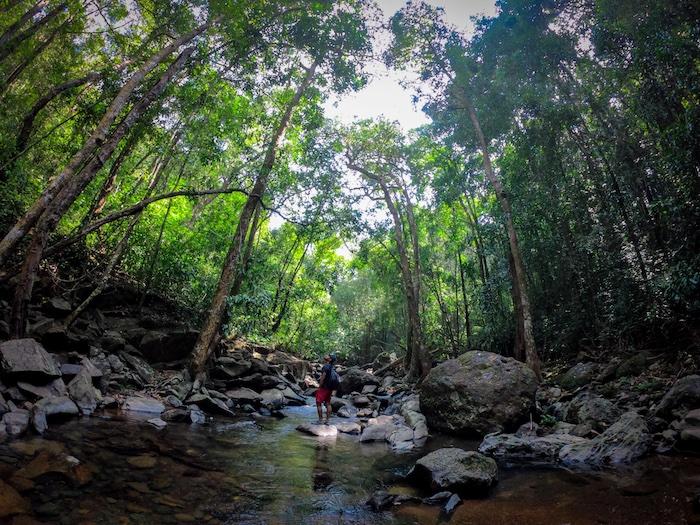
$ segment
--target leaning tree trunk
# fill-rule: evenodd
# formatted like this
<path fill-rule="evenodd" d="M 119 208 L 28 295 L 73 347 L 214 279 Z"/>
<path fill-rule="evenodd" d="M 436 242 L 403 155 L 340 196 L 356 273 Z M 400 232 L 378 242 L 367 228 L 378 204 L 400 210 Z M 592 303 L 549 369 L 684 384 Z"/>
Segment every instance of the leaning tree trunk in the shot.
<path fill-rule="evenodd" d="M 246 242 L 246 244 L 242 259 L 242 270 L 238 273 L 231 290 L 231 295 L 235 296 L 239 294 L 244 278 L 249 266 L 255 242 L 255 238 L 257 233 L 259 224 L 261 207 L 258 205 L 254 213 Z"/>
<path fill-rule="evenodd" d="M 211 21 L 201 25 L 194 30 L 182 36 L 148 59 L 137 72 L 132 75 L 122 87 L 105 112 L 95 129 L 79 151 L 72 157 L 68 164 L 50 183 L 43 193 L 16 223 L 0 242 L 0 266 L 4 262 L 18 244 L 27 234 L 70 181 L 76 177 L 80 169 L 94 154 L 96 149 L 100 151 L 105 150 L 100 145 L 107 141 L 110 128 L 118 116 L 123 110 L 132 94 L 141 84 L 146 76 L 176 50 L 206 30 L 214 22 Z M 101 153 L 96 157 L 101 157 L 101 162 L 105 162 L 108 157 Z M 191 47 L 187 52 L 188 56 L 194 51 Z"/>
<path fill-rule="evenodd" d="M 480 125 L 475 109 L 469 100 L 464 97 L 464 102 L 479 143 L 483 158 L 484 170 L 487 178 L 493 187 L 505 217 L 510 249 L 513 261 L 514 273 L 513 286 L 517 288 L 519 293 L 520 319 L 515 320 L 522 323 L 523 335 L 527 365 L 534 371 L 537 378 L 541 380 L 541 365 L 534 338 L 532 313 L 528 295 L 525 269 L 520 250 L 517 234 L 513 223 L 510 202 L 499 179 L 494 172 L 491 162 L 487 142 Z"/>
<path fill-rule="evenodd" d="M 240 261 L 242 249 L 251 219 L 257 207 L 262 204 L 261 200 L 266 190 L 268 180 L 274 165 L 279 142 L 289 124 L 293 112 L 312 81 L 319 61 L 315 61 L 307 71 L 305 77 L 298 87 L 292 99 L 287 106 L 277 126 L 268 146 L 264 160 L 251 192 L 241 212 L 234 236 L 223 266 L 222 272 L 206 319 L 203 325 L 193 351 L 190 363 L 190 369 L 195 379 L 194 390 L 198 389 L 202 384 L 206 376 L 206 365 L 213 349 L 218 335 L 225 309 L 226 301 L 234 281 L 240 270 Z"/>
<path fill-rule="evenodd" d="M 107 286 L 114 270 L 120 262 L 127 247 L 129 240 L 143 213 L 143 209 L 135 215 L 133 215 L 113 253 L 108 264 L 103 272 L 97 285 L 84 301 L 82 301 L 67 317 L 63 322 L 66 327 L 70 327 L 73 323 L 80 315 L 92 302 L 96 298 L 102 293 Z M 146 192 L 145 198 L 149 198 L 158 184 L 169 162 L 171 156 L 166 152 L 154 165 L 151 176 L 151 180 Z M 171 142 L 173 148 L 177 139 L 173 139 Z"/>
<path fill-rule="evenodd" d="M 148 293 L 152 284 L 155 267 L 161 249 L 164 232 L 170 213 L 173 201 L 171 198 L 167 205 L 165 214 L 161 223 L 157 240 L 149 261 L 147 270 L 146 270 L 143 290 L 139 301 L 138 310 L 141 311 L 145 302 Z M 173 189 L 176 189 L 181 179 L 187 163 L 187 159 L 186 157 L 182 164 L 175 182 Z"/>
<path fill-rule="evenodd" d="M 0 62 L 2 61 L 15 51 L 20 44 L 35 34 L 42 27 L 54 19 L 67 7 L 67 3 L 62 3 L 46 14 L 46 15 L 23 32 L 16 34 L 5 42 L 6 43 L 0 45 Z"/>
<path fill-rule="evenodd" d="M 0 49 L 4 49 L 14 39 L 21 28 L 47 5 L 48 5 L 48 0 L 39 0 L 14 23 L 10 25 L 2 35 L 0 35 Z"/>
<path fill-rule="evenodd" d="M 13 302 L 11 328 L 13 337 L 22 337 L 26 329 L 26 312 L 31 297 L 35 276 L 50 234 L 78 196 L 111 155 L 120 141 L 131 127 L 153 102 L 163 91 L 173 77 L 183 69 L 194 50 L 194 46 L 184 50 L 162 75 L 158 82 L 135 104 L 113 133 L 75 179 L 66 185 L 43 215 L 34 229 L 34 233 L 22 267 Z"/>

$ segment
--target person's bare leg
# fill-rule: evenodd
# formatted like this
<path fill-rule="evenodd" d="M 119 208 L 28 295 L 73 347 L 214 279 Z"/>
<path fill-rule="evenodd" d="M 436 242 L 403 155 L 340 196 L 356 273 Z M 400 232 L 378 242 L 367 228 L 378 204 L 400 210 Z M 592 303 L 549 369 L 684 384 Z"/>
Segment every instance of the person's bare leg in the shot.
<path fill-rule="evenodd" d="M 326 422 L 328 422 L 332 414 L 332 406 L 330 401 L 327 401 L 326 404 Z"/>
<path fill-rule="evenodd" d="M 318 422 L 320 423 L 322 420 L 322 404 L 319 402 L 316 403 L 316 404 L 318 416 Z"/>

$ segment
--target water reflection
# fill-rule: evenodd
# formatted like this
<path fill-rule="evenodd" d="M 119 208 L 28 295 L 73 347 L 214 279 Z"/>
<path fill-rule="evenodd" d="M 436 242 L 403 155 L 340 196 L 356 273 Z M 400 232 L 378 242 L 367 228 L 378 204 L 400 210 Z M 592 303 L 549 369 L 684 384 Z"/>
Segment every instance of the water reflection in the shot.
<path fill-rule="evenodd" d="M 425 450 L 396 455 L 383 443 L 360 444 L 356 435 L 319 439 L 296 432 L 296 426 L 315 417 L 313 406 L 289 409 L 285 419 L 225 421 L 202 427 L 173 423 L 160 432 L 139 419 L 115 413 L 113 420 L 94 418 L 75 420 L 52 428 L 45 438 L 0 444 L 0 478 L 13 480 L 30 504 L 34 519 L 41 523 L 77 524 L 82 523 L 126 524 L 183 523 L 222 524 L 434 524 L 444 519 L 437 508 L 411 504 L 382 514 L 371 513 L 363 503 L 378 486 L 389 486 L 393 492 L 416 494 L 414 489 L 397 483 L 416 457 L 432 449 L 452 445 L 473 448 L 476 443 L 441 437 L 430 441 Z M 562 470 L 525 469 L 519 468 L 502 470 L 500 483 L 489 500 L 464 501 L 449 523 L 463 524 L 605 523 L 638 524 L 691 523 L 692 514 L 686 498 L 691 487 L 700 484 L 698 458 L 652 458 L 627 472 L 573 473 Z M 62 471 L 55 459 L 70 455 L 80 460 L 80 472 Z M 31 462 L 47 472 L 23 481 L 15 474 Z"/>

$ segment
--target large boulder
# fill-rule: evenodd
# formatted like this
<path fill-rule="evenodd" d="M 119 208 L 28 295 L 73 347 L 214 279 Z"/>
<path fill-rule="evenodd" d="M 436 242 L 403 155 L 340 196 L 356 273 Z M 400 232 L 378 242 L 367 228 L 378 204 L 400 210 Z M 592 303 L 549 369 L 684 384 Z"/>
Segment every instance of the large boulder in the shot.
<path fill-rule="evenodd" d="M 47 380 L 61 376 L 61 372 L 51 355 L 36 341 L 30 338 L 10 340 L 0 344 L 0 365 L 4 373 L 18 379 L 37 380 Z"/>
<path fill-rule="evenodd" d="M 25 433 L 29 426 L 30 418 L 30 411 L 23 409 L 16 409 L 12 411 L 5 413 L 2 418 L 0 425 L 4 424 L 5 430 L 8 435 L 14 437 L 20 436 Z"/>
<path fill-rule="evenodd" d="M 562 386 L 566 388 L 573 389 L 589 383 L 595 378 L 598 370 L 598 364 L 591 362 L 579 362 L 560 377 L 559 381 Z"/>
<path fill-rule="evenodd" d="M 608 400 L 596 394 L 588 392 L 581 392 L 569 403 L 565 413 L 565 420 L 569 422 L 584 425 L 588 425 L 592 428 L 598 431 L 603 431 L 616 421 L 621 416 L 621 410 L 614 404 Z"/>
<path fill-rule="evenodd" d="M 281 351 L 275 351 L 268 354 L 265 358 L 266 362 L 271 365 L 275 365 L 283 374 L 287 374 L 294 378 L 297 381 L 302 381 L 306 375 L 311 373 L 312 370 L 310 362 L 299 358 Z"/>
<path fill-rule="evenodd" d="M 498 481 L 498 468 L 496 462 L 492 459 L 474 451 L 467 451 L 457 448 L 442 448 L 428 454 L 418 460 L 410 472 L 408 478 L 434 492 L 441 491 L 450 491 L 465 496 L 483 495 Z"/>
<path fill-rule="evenodd" d="M 354 392 L 361 392 L 365 385 L 380 385 L 380 379 L 375 376 L 356 367 L 352 367 L 347 369 L 341 377 L 341 382 L 338 391 L 339 395 L 345 395 Z"/>
<path fill-rule="evenodd" d="M 700 408 L 700 375 L 690 375 L 680 379 L 670 388 L 657 405 L 654 413 L 659 417 L 667 419 L 682 418 L 687 412 L 696 408 Z"/>
<path fill-rule="evenodd" d="M 488 352 L 472 351 L 444 362 L 432 369 L 421 386 L 420 407 L 430 427 L 446 432 L 461 435 L 482 435 L 514 428 L 527 419 L 533 407 L 537 382 L 535 374 L 528 367 L 514 359 Z"/>
<path fill-rule="evenodd" d="M 603 433 L 593 439 L 587 440 L 562 447 L 558 458 L 565 464 L 573 466 L 579 465 L 592 466 L 600 466 L 611 464 L 629 463 L 645 455 L 651 447 L 652 439 L 645 419 L 633 410 L 622 415 L 620 419 Z"/>
<path fill-rule="evenodd" d="M 74 416 L 79 414 L 78 406 L 67 396 L 48 398 L 39 400 L 32 408 L 32 422 L 36 431 L 41 434 L 48 428 L 48 419 L 55 417 L 65 417 Z"/>
<path fill-rule="evenodd" d="M 169 362 L 184 359 L 191 353 L 198 336 L 198 332 L 193 330 L 176 330 L 178 331 L 166 332 L 155 331 L 147 332 L 142 338 L 138 345 L 141 352 L 148 361 L 153 362 Z"/>
<path fill-rule="evenodd" d="M 332 437 L 336 436 L 338 432 L 338 427 L 331 425 L 309 424 L 301 424 L 296 427 L 298 431 L 306 434 L 313 435 L 319 437 Z"/>
<path fill-rule="evenodd" d="M 71 399 L 77 404 L 82 414 L 88 416 L 94 412 L 98 404 L 98 395 L 93 385 L 91 376 L 88 370 L 83 368 L 71 381 L 68 385 L 67 389 Z"/>
<path fill-rule="evenodd" d="M 562 448 L 568 445 L 587 442 L 585 438 L 563 433 L 541 436 L 506 434 L 488 434 L 479 446 L 479 452 L 492 457 L 529 462 L 557 462 Z"/>

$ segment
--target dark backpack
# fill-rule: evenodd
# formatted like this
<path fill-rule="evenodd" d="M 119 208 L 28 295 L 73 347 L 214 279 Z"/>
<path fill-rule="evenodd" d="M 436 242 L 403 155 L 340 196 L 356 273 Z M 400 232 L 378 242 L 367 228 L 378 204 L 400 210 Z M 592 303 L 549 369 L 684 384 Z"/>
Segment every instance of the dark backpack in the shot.
<path fill-rule="evenodd" d="M 324 388 L 331 390 L 337 390 L 340 385 L 340 378 L 339 376 L 333 367 L 331 367 L 329 377 L 326 378 L 324 382 L 325 383 Z"/>

